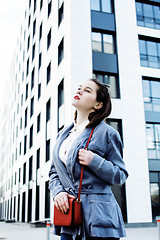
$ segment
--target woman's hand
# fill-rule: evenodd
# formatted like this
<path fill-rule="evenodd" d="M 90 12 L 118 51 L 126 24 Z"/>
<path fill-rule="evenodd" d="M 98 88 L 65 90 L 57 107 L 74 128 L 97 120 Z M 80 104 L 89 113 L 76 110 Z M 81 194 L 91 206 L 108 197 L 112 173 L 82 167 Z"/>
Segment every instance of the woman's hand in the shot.
<path fill-rule="evenodd" d="M 69 203 L 68 198 L 75 198 L 74 196 L 69 194 L 66 192 L 61 192 L 57 194 L 54 199 L 54 203 L 58 210 L 62 211 L 63 213 L 67 213 L 69 209 Z"/>
<path fill-rule="evenodd" d="M 83 149 L 80 149 L 79 152 L 79 163 L 83 165 L 89 165 L 92 160 L 94 156 L 94 153 L 91 151 Z"/>

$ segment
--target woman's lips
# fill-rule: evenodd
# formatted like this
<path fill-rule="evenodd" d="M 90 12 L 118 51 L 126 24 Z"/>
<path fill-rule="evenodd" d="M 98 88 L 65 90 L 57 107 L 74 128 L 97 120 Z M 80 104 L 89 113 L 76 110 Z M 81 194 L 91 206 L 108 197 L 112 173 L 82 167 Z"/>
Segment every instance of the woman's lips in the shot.
<path fill-rule="evenodd" d="M 74 98 L 76 100 L 80 100 L 79 96 L 76 95 Z"/>

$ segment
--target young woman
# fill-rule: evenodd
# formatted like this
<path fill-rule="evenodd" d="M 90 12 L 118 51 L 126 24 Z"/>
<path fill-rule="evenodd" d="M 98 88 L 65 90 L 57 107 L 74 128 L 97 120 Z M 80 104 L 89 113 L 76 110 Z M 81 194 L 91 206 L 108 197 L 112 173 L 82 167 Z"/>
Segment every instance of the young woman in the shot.
<path fill-rule="evenodd" d="M 58 134 L 53 152 L 53 159 L 49 173 L 50 179 L 50 188 L 56 207 L 65 213 L 69 210 L 68 198 L 73 198 L 77 197 L 79 185 L 81 169 L 81 165 L 85 165 L 82 184 L 81 198 L 83 211 L 83 225 L 76 227 L 55 227 L 53 232 L 57 235 L 61 235 L 61 240 L 80 239 L 104 239 L 108 240 L 115 239 L 115 240 L 125 236 L 125 232 L 124 225 L 120 209 L 111 190 L 111 185 L 116 184 L 123 184 L 128 176 L 122 157 L 122 143 L 118 132 L 103 121 L 106 118 L 111 114 L 111 101 L 108 87 L 97 80 L 93 78 L 84 82 L 78 89 L 72 101 L 72 105 L 76 108 L 74 123 L 60 131 Z M 93 127 L 95 127 L 94 131 L 88 146 L 87 150 L 84 149 Z"/>

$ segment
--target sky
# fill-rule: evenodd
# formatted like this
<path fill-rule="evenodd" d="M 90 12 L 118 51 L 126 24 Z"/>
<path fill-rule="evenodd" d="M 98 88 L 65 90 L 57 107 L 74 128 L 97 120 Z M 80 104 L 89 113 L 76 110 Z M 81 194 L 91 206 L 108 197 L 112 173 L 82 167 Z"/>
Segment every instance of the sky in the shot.
<path fill-rule="evenodd" d="M 13 58 L 14 52 L 15 49 L 17 44 L 17 40 L 20 34 L 20 32 L 21 26 L 24 20 L 26 4 L 27 4 L 28 0 L 0 0 L 0 112 L 1 112 L 3 104 L 5 94 L 4 85 L 7 80 L 9 80 L 11 66 L 11 62 Z"/>

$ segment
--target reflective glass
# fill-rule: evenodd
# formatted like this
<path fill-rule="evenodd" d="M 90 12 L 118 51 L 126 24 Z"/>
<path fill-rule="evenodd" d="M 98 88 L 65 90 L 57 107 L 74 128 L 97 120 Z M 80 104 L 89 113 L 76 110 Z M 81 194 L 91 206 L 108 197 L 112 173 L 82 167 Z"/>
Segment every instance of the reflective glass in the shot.
<path fill-rule="evenodd" d="M 154 68 L 158 68 L 158 58 L 155 56 L 156 57 L 152 56 L 148 56 L 148 66 Z"/>
<path fill-rule="evenodd" d="M 150 103 L 145 102 L 144 105 L 145 111 L 152 111 L 152 104 Z"/>
<path fill-rule="evenodd" d="M 112 11 L 111 0 L 101 0 L 102 11 L 104 12 L 111 13 L 112 13 Z"/>
<path fill-rule="evenodd" d="M 114 76 L 110 76 L 109 78 L 109 82 L 111 95 L 113 98 L 119 97 L 116 95 L 118 95 L 117 92 L 117 84 L 116 77 Z"/>
<path fill-rule="evenodd" d="M 143 14 L 142 3 L 136 2 L 136 11 L 137 15 L 141 15 L 142 17 Z"/>
<path fill-rule="evenodd" d="M 151 87 L 152 97 L 156 98 L 160 98 L 160 82 L 156 81 L 151 81 Z"/>
<path fill-rule="evenodd" d="M 146 124 L 146 128 L 147 138 L 147 143 L 148 149 L 154 149 L 155 148 L 154 141 L 154 135 L 153 124 Z"/>
<path fill-rule="evenodd" d="M 160 57 L 160 43 L 157 43 L 158 47 L 158 57 Z"/>
<path fill-rule="evenodd" d="M 158 6 L 153 6 L 154 10 L 154 16 L 156 19 L 160 19 L 160 7 Z"/>
<path fill-rule="evenodd" d="M 143 4 L 144 14 L 145 17 L 148 17 L 153 18 L 153 6 L 148 4 Z"/>
<path fill-rule="evenodd" d="M 159 143 L 160 143 L 160 124 L 156 124 L 154 125 L 155 133 L 155 141 Z"/>
<path fill-rule="evenodd" d="M 156 159 L 157 158 L 156 151 L 155 149 L 149 149 L 148 147 L 148 159 Z"/>
<path fill-rule="evenodd" d="M 140 54 L 147 54 L 146 47 L 146 41 L 144 40 L 139 40 L 139 42 Z"/>
<path fill-rule="evenodd" d="M 92 0 L 90 1 L 91 7 L 91 9 L 94 10 L 100 11 L 100 0 Z"/>
<path fill-rule="evenodd" d="M 103 83 L 103 76 L 104 75 L 96 74 L 96 78 L 97 77 L 99 81 Z"/>
<path fill-rule="evenodd" d="M 155 111 L 160 112 L 160 98 L 158 99 L 159 98 L 155 99 L 154 97 L 152 103 L 153 107 L 153 111 Z"/>
<path fill-rule="evenodd" d="M 101 33 L 92 32 L 92 49 L 93 51 L 97 51 L 101 52 L 102 50 L 101 35 Z"/>
<path fill-rule="evenodd" d="M 146 41 L 147 45 L 148 55 L 155 56 L 157 56 L 157 43 L 155 42 L 150 41 Z"/>
<path fill-rule="evenodd" d="M 104 34 L 103 35 L 103 46 L 104 50 L 102 50 L 106 53 L 114 54 L 112 53 L 114 53 L 114 49 L 113 36 L 112 35 Z"/>
<path fill-rule="evenodd" d="M 145 96 L 150 97 L 150 87 L 149 83 L 151 83 L 147 80 L 143 80 L 142 82 L 143 86 L 143 92 L 144 98 Z"/>

